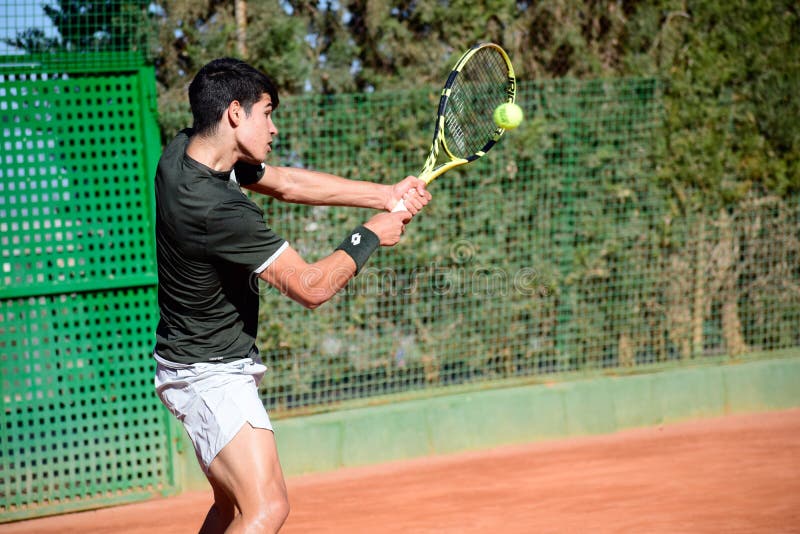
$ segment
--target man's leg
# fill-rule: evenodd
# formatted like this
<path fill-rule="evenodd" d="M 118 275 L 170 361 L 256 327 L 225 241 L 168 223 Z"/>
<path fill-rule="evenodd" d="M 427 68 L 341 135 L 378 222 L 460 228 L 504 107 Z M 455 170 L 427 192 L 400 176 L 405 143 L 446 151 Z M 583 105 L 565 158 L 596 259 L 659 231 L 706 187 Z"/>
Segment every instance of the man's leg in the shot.
<path fill-rule="evenodd" d="M 214 496 L 214 502 L 208 512 L 199 534 L 223 534 L 236 516 L 236 508 L 234 502 L 227 493 L 214 479 L 209 476 L 208 479 L 212 487 Z"/>
<path fill-rule="evenodd" d="M 273 433 L 269 430 L 254 428 L 247 423 L 212 461 L 209 470 L 209 477 L 229 496 L 239 511 L 226 532 L 230 534 L 259 533 L 273 533 L 279 530 L 289 513 L 288 497 L 282 470 L 279 462 L 276 443 Z"/>

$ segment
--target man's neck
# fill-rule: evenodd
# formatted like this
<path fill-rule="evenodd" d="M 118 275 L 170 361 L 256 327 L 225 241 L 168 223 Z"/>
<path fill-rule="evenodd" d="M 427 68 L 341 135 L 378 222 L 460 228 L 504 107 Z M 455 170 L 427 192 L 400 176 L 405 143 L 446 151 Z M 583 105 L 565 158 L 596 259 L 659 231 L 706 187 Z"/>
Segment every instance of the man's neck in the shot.
<path fill-rule="evenodd" d="M 236 161 L 235 151 L 233 147 L 228 147 L 226 142 L 217 136 L 211 136 L 195 135 L 190 138 L 186 151 L 186 154 L 196 161 L 216 171 L 226 171 L 232 169 Z"/>

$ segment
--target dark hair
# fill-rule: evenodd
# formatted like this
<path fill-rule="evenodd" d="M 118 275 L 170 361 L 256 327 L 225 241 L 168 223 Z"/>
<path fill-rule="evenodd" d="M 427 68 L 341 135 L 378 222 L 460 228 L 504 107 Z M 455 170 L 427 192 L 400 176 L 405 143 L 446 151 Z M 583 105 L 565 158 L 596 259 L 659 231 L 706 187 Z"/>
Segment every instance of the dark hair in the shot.
<path fill-rule="evenodd" d="M 277 89 L 269 77 L 245 62 L 234 58 L 222 58 L 211 61 L 201 68 L 189 86 L 189 99 L 194 121 L 193 127 L 196 133 L 212 133 L 230 103 L 235 100 L 239 101 L 248 116 L 253 106 L 265 93 L 270 95 L 273 109 L 277 108 L 279 102 Z"/>

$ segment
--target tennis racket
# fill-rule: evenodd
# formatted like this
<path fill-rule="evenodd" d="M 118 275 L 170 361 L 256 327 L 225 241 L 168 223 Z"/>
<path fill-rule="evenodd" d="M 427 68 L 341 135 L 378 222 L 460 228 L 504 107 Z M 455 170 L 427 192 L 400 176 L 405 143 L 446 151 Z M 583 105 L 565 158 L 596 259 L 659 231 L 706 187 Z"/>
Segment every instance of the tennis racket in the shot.
<path fill-rule="evenodd" d="M 449 75 L 441 93 L 431 149 L 424 166 L 418 177 L 428 184 L 448 170 L 471 162 L 485 155 L 498 141 L 505 130 L 494 123 L 493 114 L 496 107 L 504 103 L 515 101 L 516 83 L 513 67 L 507 53 L 495 43 L 482 43 L 474 46 L 461 56 Z M 406 209 L 402 198 L 391 211 L 402 211 Z"/>

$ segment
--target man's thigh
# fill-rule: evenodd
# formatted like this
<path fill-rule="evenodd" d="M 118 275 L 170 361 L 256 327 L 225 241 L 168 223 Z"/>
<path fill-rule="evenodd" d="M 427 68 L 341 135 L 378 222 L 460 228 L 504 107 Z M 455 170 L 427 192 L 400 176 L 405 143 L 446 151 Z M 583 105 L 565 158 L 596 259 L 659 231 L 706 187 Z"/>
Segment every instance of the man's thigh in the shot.
<path fill-rule="evenodd" d="M 253 427 L 246 423 L 229 443 L 225 446 L 211 463 L 208 475 L 230 495 L 241 512 L 245 514 L 260 507 L 266 502 L 285 502 L 288 498 L 282 469 L 280 465 L 275 437 L 272 431 Z"/>

